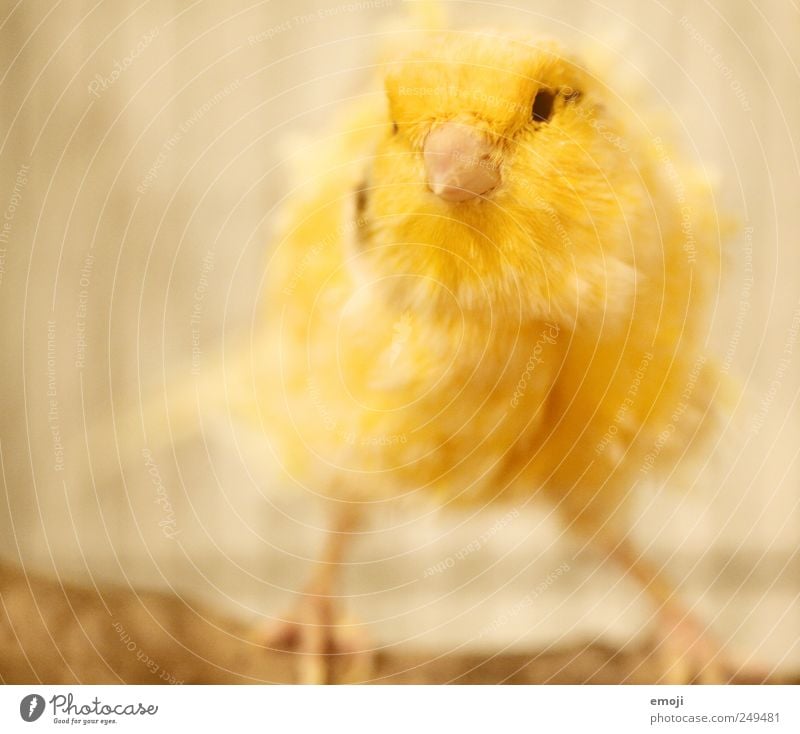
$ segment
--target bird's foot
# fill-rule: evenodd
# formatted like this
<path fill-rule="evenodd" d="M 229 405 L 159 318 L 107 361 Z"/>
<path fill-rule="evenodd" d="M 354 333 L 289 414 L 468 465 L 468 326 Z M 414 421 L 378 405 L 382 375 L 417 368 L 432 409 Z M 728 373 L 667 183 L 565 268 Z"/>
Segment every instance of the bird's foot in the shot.
<path fill-rule="evenodd" d="M 659 667 L 663 672 L 658 682 L 666 684 L 684 684 L 693 683 L 720 684 L 730 682 L 736 673 L 736 669 L 699 619 L 681 610 L 661 610 L 658 635 L 653 653 L 659 662 Z"/>
<path fill-rule="evenodd" d="M 349 683 L 361 682 L 369 678 L 372 668 L 373 655 L 366 631 L 352 619 L 342 614 L 334 601 L 330 596 L 307 592 L 286 618 L 275 621 L 263 636 L 263 643 L 268 647 L 296 654 L 296 682 L 304 684 Z"/>

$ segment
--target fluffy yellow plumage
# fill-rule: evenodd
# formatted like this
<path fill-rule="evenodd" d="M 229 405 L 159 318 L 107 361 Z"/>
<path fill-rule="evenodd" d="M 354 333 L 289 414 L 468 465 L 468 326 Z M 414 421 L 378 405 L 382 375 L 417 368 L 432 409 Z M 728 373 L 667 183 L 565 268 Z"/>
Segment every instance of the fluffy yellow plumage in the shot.
<path fill-rule="evenodd" d="M 264 347 L 278 372 L 263 382 L 267 402 L 279 391 L 278 414 L 266 415 L 293 473 L 316 491 L 365 500 L 431 489 L 447 500 L 486 501 L 544 492 L 572 519 L 605 522 L 637 476 L 673 450 L 684 451 L 708 408 L 710 368 L 701 355 L 708 304 L 718 277 L 719 244 L 710 193 L 636 117 L 635 111 L 555 47 L 489 35 L 456 33 L 427 38 L 419 49 L 390 67 L 386 79 L 387 104 L 364 104 L 314 155 L 317 167 L 306 175 L 270 262 L 267 304 L 273 339 Z M 454 120 L 480 131 L 492 149 L 486 164 L 500 171 L 501 182 L 489 195 L 456 204 L 440 199 L 429 190 L 422 153 L 425 137 L 439 124 Z M 532 101 L 544 90 L 554 94 L 550 120 L 531 120 Z"/>
<path fill-rule="evenodd" d="M 703 351 L 706 327 L 719 276 L 719 229 L 711 189 L 680 160 L 636 108 L 556 46 L 493 33 L 427 33 L 415 49 L 387 65 L 384 96 L 359 103 L 331 136 L 309 150 L 268 267 L 266 302 L 268 334 L 262 345 L 259 411 L 287 471 L 312 491 L 357 504 L 421 493 L 436 494 L 444 503 L 526 501 L 537 494 L 557 507 L 565 522 L 618 547 L 627 527 L 626 501 L 641 480 L 675 464 L 705 433 L 720 381 Z M 664 601 L 671 593 L 632 560 L 631 570 Z"/>

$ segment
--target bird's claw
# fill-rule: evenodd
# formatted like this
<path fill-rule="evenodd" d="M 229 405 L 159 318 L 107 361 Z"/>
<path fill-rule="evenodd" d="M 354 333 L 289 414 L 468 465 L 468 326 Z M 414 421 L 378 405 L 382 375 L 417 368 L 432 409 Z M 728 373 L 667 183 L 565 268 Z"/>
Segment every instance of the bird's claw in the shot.
<path fill-rule="evenodd" d="M 367 636 L 362 627 L 352 619 L 341 614 L 337 606 L 329 596 L 308 593 L 286 618 L 275 621 L 265 632 L 262 638 L 264 646 L 292 653 L 297 656 L 296 673 L 297 682 L 303 684 L 348 683 L 362 681 L 369 677 L 372 667 L 372 655 Z"/>
<path fill-rule="evenodd" d="M 670 611 L 661 615 L 659 635 L 655 645 L 653 653 L 659 662 L 659 667 L 663 672 L 658 682 L 665 684 L 686 684 L 690 683 L 711 684 L 729 683 L 736 673 L 736 669 L 703 624 L 689 614 Z"/>

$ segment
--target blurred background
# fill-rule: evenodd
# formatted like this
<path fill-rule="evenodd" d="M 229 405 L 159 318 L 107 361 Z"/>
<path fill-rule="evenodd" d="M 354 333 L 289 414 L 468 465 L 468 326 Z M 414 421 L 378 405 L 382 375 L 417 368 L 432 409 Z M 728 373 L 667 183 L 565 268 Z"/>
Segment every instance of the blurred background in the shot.
<path fill-rule="evenodd" d="M 212 382 L 223 348 L 253 333 L 270 232 L 289 191 L 294 154 L 304 137 L 324 134 L 349 98 L 380 93 L 374 68 L 386 35 L 409 11 L 401 0 L 300 0 L 296 2 L 184 0 L 119 2 L 22 0 L 0 6 L 0 371 L 0 558 L 61 580 L 171 591 L 255 625 L 283 612 L 301 586 L 321 545 L 325 518 L 310 496 L 281 480 L 262 438 L 238 421 Z M 742 229 L 730 242 L 726 284 L 714 314 L 714 338 L 709 348 L 747 388 L 737 411 L 690 493 L 643 495 L 636 539 L 679 581 L 682 592 L 737 658 L 795 672 L 800 666 L 800 342 L 800 222 L 797 211 L 800 176 L 800 10 L 791 3 L 717 0 L 704 2 L 508 0 L 446 3 L 459 26 L 515 28 L 603 56 L 619 73 L 622 96 L 629 85 L 673 118 L 682 147 L 717 176 L 721 208 L 736 214 Z M 454 514 L 416 505 L 382 515 L 354 547 L 341 590 L 376 642 L 438 652 L 541 649 L 597 640 L 622 647 L 640 634 L 652 612 L 633 585 L 583 552 L 540 509 L 526 507 Z M 162 407 L 176 386 L 197 386 L 193 419 L 173 426 Z M 545 582 L 532 605 L 519 604 Z"/>

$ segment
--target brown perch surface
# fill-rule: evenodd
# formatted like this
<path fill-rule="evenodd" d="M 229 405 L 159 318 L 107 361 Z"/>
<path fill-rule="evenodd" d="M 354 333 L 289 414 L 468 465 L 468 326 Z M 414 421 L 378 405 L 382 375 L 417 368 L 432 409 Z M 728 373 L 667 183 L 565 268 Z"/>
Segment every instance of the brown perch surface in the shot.
<path fill-rule="evenodd" d="M 266 649 L 259 644 L 254 629 L 173 595 L 108 587 L 98 590 L 59 582 L 28 574 L 8 564 L 0 564 L 0 681 L 10 684 L 197 683 L 292 683 L 293 663 L 291 654 Z M 587 647 L 539 654 L 506 653 L 496 656 L 476 654 L 443 655 L 392 648 L 379 651 L 370 680 L 382 683 L 584 683 L 653 682 L 659 677 L 644 649 L 618 653 L 597 645 Z M 337 680 L 347 681 L 348 660 L 339 661 Z"/>

